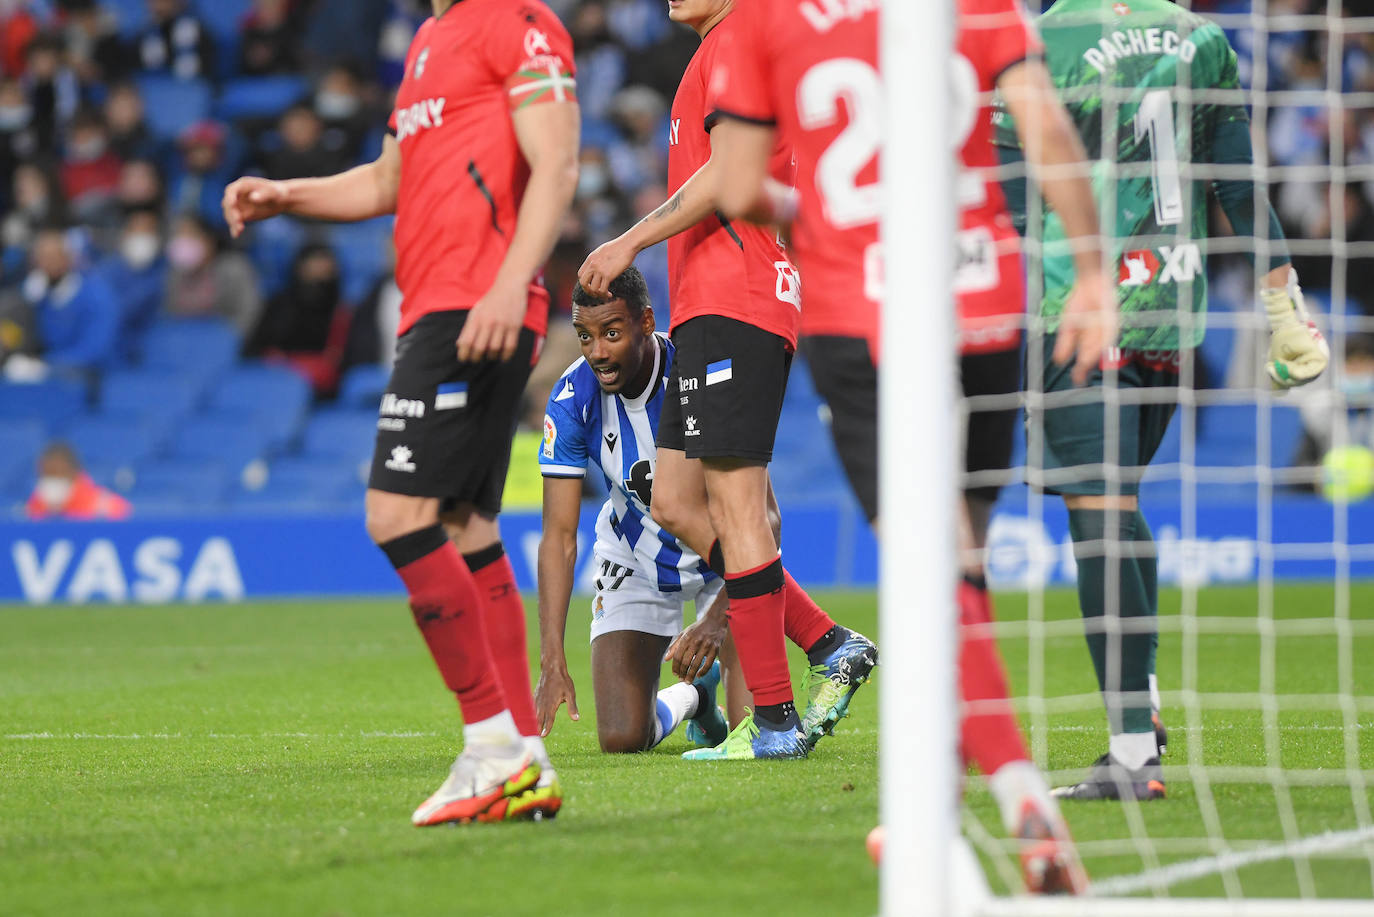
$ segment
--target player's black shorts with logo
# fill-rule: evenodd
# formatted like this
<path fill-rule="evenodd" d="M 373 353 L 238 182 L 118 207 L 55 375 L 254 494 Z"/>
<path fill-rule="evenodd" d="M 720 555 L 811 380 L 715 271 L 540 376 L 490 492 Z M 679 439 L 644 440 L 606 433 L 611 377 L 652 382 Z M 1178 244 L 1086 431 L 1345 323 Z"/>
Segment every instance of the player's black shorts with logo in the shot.
<path fill-rule="evenodd" d="M 688 458 L 730 457 L 770 462 L 794 350 L 784 338 L 750 324 L 722 316 L 704 315 L 690 319 L 672 330 L 675 356 L 662 409 L 657 438 L 658 446 L 684 451 Z"/>
<path fill-rule="evenodd" d="M 816 389 L 830 409 L 831 429 L 837 452 L 856 496 L 870 522 L 878 517 L 878 429 L 877 406 L 878 375 L 866 340 L 855 336 L 805 336 L 801 342 Z M 970 412 L 965 433 L 964 467 L 968 473 L 1005 470 L 1010 466 L 1016 409 L 1012 407 L 983 408 Z M 1017 349 L 961 357 L 960 366 L 964 396 L 1012 395 L 1020 390 L 1020 355 Z M 971 496 L 995 500 L 999 487 L 995 484 L 975 484 L 964 489 Z"/>
<path fill-rule="evenodd" d="M 440 498 L 446 504 L 471 503 L 485 513 L 496 514 L 500 507 L 524 385 L 530 376 L 539 336 L 522 328 L 516 352 L 509 361 L 458 362 L 455 345 L 468 314 L 465 309 L 427 313 L 399 338 L 392 374 L 380 407 L 369 488 L 397 494 Z"/>

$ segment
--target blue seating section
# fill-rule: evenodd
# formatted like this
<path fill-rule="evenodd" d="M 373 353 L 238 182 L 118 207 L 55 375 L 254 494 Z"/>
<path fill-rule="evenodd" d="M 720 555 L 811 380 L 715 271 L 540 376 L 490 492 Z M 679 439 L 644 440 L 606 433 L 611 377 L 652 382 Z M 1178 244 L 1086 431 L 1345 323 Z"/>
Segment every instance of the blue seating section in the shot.
<path fill-rule="evenodd" d="M 201 80 L 185 80 L 167 76 L 147 76 L 139 79 L 138 84 L 144 102 L 148 127 L 156 137 L 163 139 L 174 139 L 189 126 L 210 116 L 212 108 L 213 91 L 208 82 Z"/>

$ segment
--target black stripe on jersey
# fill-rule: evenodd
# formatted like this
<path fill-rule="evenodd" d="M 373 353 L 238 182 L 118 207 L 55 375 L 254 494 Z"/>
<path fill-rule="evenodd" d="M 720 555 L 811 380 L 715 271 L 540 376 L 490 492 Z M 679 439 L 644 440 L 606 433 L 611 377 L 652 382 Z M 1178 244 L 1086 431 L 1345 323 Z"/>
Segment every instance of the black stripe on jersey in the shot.
<path fill-rule="evenodd" d="M 470 160 L 467 169 L 468 173 L 488 203 L 491 211 L 491 225 L 500 235 L 505 236 L 504 231 L 500 225 L 498 219 L 497 206 L 493 196 L 486 184 L 474 160 Z"/>
<path fill-rule="evenodd" d="M 737 246 L 743 251 L 744 247 L 742 240 L 733 227 L 729 219 L 719 211 L 715 212 L 724 228 L 734 241 Z"/>
<path fill-rule="evenodd" d="M 719 122 L 721 117 L 721 112 L 717 110 L 708 114 L 704 120 L 704 130 L 709 134 Z"/>
<path fill-rule="evenodd" d="M 753 117 L 723 109 L 717 109 L 708 118 L 708 131 L 723 117 L 758 126 L 773 127 L 777 124 L 774 119 Z"/>
<path fill-rule="evenodd" d="M 1023 63 L 1030 62 L 1043 62 L 1043 57 L 1039 54 L 1028 54 L 1008 62 L 993 76 L 992 83 L 995 86 L 1006 73 L 1013 68 Z"/>

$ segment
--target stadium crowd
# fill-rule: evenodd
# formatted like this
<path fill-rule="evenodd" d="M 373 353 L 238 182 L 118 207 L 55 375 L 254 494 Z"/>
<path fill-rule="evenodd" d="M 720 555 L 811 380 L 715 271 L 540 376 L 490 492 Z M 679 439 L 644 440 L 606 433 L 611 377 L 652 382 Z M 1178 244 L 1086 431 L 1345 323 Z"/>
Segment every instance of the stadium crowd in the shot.
<path fill-rule="evenodd" d="M 350 369 L 389 362 L 399 293 L 390 277 L 389 220 L 341 228 L 277 218 L 230 245 L 218 205 L 227 181 L 244 172 L 278 179 L 330 173 L 376 157 L 409 39 L 429 8 L 421 0 L 0 0 L 0 373 L 9 384 L 73 377 L 97 400 L 101 375 L 148 360 L 148 330 L 171 319 L 216 317 L 232 325 L 240 356 L 288 365 L 306 381 L 316 402 L 333 398 Z M 657 0 L 551 0 L 575 41 L 583 131 L 578 195 L 545 276 L 556 312 L 550 328 L 564 329 L 572 285 L 585 254 L 645 214 L 665 198 L 667 107 L 697 38 L 667 21 Z M 1333 127 L 1329 109 L 1314 98 L 1309 105 L 1272 105 L 1266 120 L 1271 165 L 1320 167 L 1303 177 L 1280 182 L 1274 200 L 1292 238 L 1374 242 L 1374 108 L 1348 108 Z M 1328 31 L 1272 32 L 1258 62 L 1253 32 L 1228 26 L 1247 83 L 1264 72 L 1269 91 L 1309 89 L 1374 92 L 1374 33 L 1343 33 L 1335 66 Z M 572 333 L 554 334 L 530 386 L 527 417 L 536 427 L 548 389 L 577 351 Z M 1254 384 L 1230 357 L 1244 350 L 1240 336 L 1204 351 L 1204 384 Z M 1239 310 L 1252 302 L 1248 268 L 1238 259 L 1216 259 L 1217 295 Z M 668 307 L 666 250 L 661 244 L 637 259 L 664 325 Z M 1356 278 L 1374 276 L 1374 254 L 1364 251 L 1346 262 L 1349 309 L 1374 307 Z M 1307 252 L 1295 260 L 1307 291 L 1318 292 L 1334 284 L 1331 257 Z M 1318 0 L 1275 0 L 1268 12 L 1325 14 L 1328 5 Z M 1320 176 L 1334 161 L 1357 170 L 1339 194 Z M 1249 2 L 1198 0 L 1204 12 L 1249 13 Z M 1368 15 L 1366 0 L 1348 0 L 1346 15 Z"/>

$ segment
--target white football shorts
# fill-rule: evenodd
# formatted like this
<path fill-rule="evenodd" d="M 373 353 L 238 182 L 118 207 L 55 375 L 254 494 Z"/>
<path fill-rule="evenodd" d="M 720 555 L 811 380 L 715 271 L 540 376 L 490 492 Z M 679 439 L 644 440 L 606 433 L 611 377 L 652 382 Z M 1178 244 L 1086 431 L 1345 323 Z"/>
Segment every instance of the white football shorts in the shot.
<path fill-rule="evenodd" d="M 684 589 L 678 592 L 661 592 L 653 582 L 638 571 L 596 555 L 597 566 L 596 591 L 592 601 L 591 641 L 608 632 L 631 630 L 672 638 L 682 630 L 683 615 L 687 603 L 694 601 L 698 619 L 702 616 L 724 589 L 724 581 L 716 577 L 695 590 Z"/>

